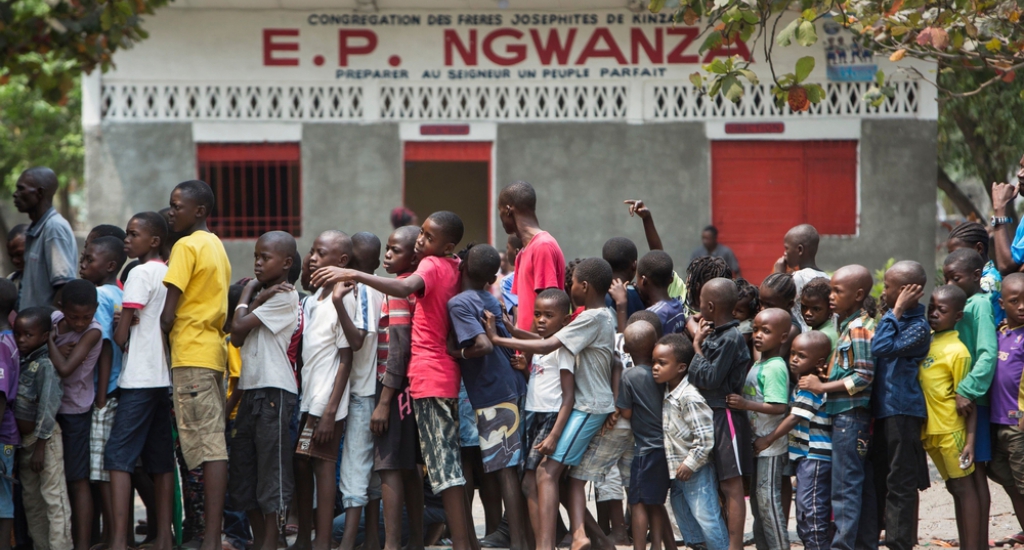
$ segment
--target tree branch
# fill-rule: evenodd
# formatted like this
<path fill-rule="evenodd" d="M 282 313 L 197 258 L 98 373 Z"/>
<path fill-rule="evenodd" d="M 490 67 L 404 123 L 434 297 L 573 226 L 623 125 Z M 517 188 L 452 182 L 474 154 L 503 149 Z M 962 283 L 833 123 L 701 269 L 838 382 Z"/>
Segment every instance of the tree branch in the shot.
<path fill-rule="evenodd" d="M 983 219 L 982 214 L 967 195 L 946 173 L 944 169 L 940 166 L 937 175 L 937 186 L 947 195 L 957 208 L 966 218 L 977 221 Z"/>

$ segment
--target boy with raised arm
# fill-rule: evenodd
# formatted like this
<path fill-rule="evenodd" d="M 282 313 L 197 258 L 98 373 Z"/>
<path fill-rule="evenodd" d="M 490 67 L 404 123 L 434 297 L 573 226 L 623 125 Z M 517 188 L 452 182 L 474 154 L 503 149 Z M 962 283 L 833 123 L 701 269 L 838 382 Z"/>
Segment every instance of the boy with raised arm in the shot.
<path fill-rule="evenodd" d="M 542 462 L 537 474 L 541 525 L 536 527 L 537 547 L 543 550 L 555 549 L 555 526 L 558 502 L 558 481 L 567 467 L 573 467 L 570 471 L 568 507 L 574 550 L 586 550 L 591 546 L 584 527 L 586 511 L 585 478 L 596 475 L 602 477 L 618 460 L 620 456 L 596 452 L 602 443 L 598 432 L 615 409 L 613 388 L 618 386 L 618 373 L 612 370 L 616 321 L 604 300 L 612 281 L 612 270 L 607 262 L 599 258 L 589 258 L 577 264 L 572 277 L 571 295 L 574 303 L 586 307 L 572 322 L 552 336 L 537 340 L 527 340 L 497 336 L 493 315 L 487 315 L 488 337 L 496 345 L 512 348 L 528 354 L 550 354 L 563 347 L 576 357 L 574 408 L 552 455 Z"/>
<path fill-rule="evenodd" d="M 420 259 L 416 271 L 408 277 L 397 279 L 379 277 L 351 269 L 331 268 L 313 273 L 312 284 L 320 285 L 348 282 L 362 283 L 394 297 L 416 296 L 411 341 L 411 359 L 407 371 L 423 456 L 434 493 L 442 496 L 454 550 L 466 550 L 476 544 L 469 511 L 466 506 L 458 433 L 458 399 L 460 376 L 459 367 L 453 358 L 448 355 L 446 342 L 451 326 L 446 303 L 459 292 L 459 260 L 451 257 L 464 232 L 462 220 L 453 212 L 441 211 L 432 214 L 424 222 L 414 248 Z"/>

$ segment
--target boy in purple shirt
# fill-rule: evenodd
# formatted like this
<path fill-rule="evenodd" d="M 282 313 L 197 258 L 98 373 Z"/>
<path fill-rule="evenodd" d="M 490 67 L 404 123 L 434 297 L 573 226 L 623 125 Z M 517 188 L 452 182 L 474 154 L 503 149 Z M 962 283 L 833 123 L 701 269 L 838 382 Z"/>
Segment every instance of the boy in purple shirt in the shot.
<path fill-rule="evenodd" d="M 1024 435 L 1019 424 L 1024 424 L 1024 418 L 1016 418 L 1024 408 L 1019 402 L 1019 391 L 1024 362 L 1024 273 L 1012 273 L 1003 280 L 1001 302 L 1007 316 L 997 331 L 998 349 L 996 369 L 990 391 L 990 421 L 993 426 L 993 454 L 988 473 L 991 479 L 1003 486 L 1015 508 L 1024 504 Z M 1024 519 L 1018 518 L 1024 530 Z"/>
<path fill-rule="evenodd" d="M 50 359 L 62 381 L 63 395 L 57 417 L 62 432 L 65 471 L 71 502 L 75 550 L 86 550 L 90 547 L 93 509 L 90 482 L 90 445 L 92 410 L 95 398 L 95 384 L 93 375 L 102 347 L 101 337 L 102 327 L 94 319 L 98 304 L 96 286 L 83 279 L 75 279 L 66 284 L 62 290 L 59 310 L 52 314 L 53 328 L 50 333 L 49 344 Z"/>
<path fill-rule="evenodd" d="M 19 356 L 12 330 L 8 319 L 18 299 L 18 290 L 16 285 L 8 279 L 0 279 L 0 417 L 0 474 L 11 476 L 14 470 L 14 450 L 21 440 L 14 416 L 13 405 L 18 390 Z M 14 515 L 13 486 L 10 477 L 2 477 L 0 481 L 0 541 L 10 541 Z"/>

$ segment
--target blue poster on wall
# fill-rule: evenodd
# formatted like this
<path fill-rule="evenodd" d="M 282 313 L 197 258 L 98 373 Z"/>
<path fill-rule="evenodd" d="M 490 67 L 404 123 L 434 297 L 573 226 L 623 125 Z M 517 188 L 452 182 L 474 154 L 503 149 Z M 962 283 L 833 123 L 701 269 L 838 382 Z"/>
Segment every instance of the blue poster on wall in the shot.
<path fill-rule="evenodd" d="M 852 34 L 845 30 L 834 21 L 830 20 L 824 23 L 824 28 L 827 38 L 824 44 L 826 61 L 827 77 L 828 81 L 845 82 L 866 82 L 873 81 L 877 72 L 877 66 L 874 62 L 873 53 L 870 49 L 863 47 Z"/>

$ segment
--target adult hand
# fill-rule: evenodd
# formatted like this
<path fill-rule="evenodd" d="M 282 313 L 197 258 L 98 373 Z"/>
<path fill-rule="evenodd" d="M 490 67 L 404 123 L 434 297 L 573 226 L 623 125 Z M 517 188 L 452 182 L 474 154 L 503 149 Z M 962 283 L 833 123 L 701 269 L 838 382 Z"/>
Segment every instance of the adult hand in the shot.
<path fill-rule="evenodd" d="M 623 201 L 628 207 L 630 216 L 637 216 L 644 220 L 651 218 L 651 213 L 644 203 L 642 199 L 631 199 Z"/>
<path fill-rule="evenodd" d="M 1004 209 L 1015 200 L 1019 193 L 1019 186 L 1007 183 L 999 183 L 993 182 L 991 188 L 992 201 L 993 209 L 998 210 Z"/>

